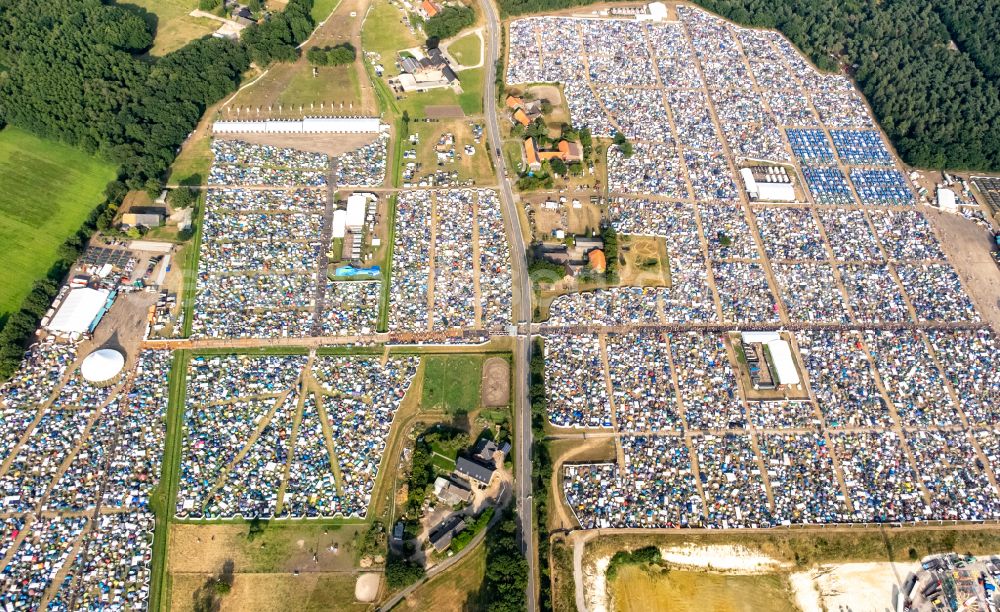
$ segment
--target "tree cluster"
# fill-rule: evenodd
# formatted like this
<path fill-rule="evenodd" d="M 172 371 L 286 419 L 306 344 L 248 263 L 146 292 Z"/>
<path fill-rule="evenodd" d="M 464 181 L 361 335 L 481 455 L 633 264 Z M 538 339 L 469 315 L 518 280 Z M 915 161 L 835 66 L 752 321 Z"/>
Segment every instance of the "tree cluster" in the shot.
<path fill-rule="evenodd" d="M 486 534 L 486 562 L 482 593 L 482 601 L 489 602 L 488 609 L 492 612 L 521 612 L 526 606 L 528 565 L 526 560 L 520 551 L 517 535 L 517 524 L 515 514 L 510 509 L 494 528 Z"/>
<path fill-rule="evenodd" d="M 314 65 L 321 66 L 335 66 L 353 63 L 356 57 L 356 51 L 352 44 L 345 42 L 332 47 L 313 47 L 308 50 L 306 55 L 309 62 Z"/>
<path fill-rule="evenodd" d="M 552 611 L 550 564 L 549 565 L 550 535 L 547 528 L 548 522 L 548 508 L 551 492 L 549 485 L 553 471 L 553 464 L 544 426 L 547 416 L 545 389 L 544 358 L 544 341 L 540 338 L 535 340 L 529 365 L 529 396 L 531 405 L 533 442 L 532 451 L 532 487 L 536 493 L 534 506 L 536 523 L 539 531 L 538 546 L 540 562 L 539 566 L 540 580 L 539 584 L 540 598 L 540 606 L 543 611 Z"/>
<path fill-rule="evenodd" d="M 0 122 L 19 126 L 41 136 L 65 142 L 118 164 L 129 188 L 141 188 L 163 175 L 175 156 L 178 147 L 195 126 L 207 107 L 234 89 L 250 62 L 239 43 L 207 36 L 153 62 L 138 58 L 152 43 L 152 35 L 142 17 L 122 7 L 93 0 L 53 0 L 42 4 L 21 0 L 10 3 L 0 13 L 0 63 L 8 67 L 7 78 L 0 82 Z"/>
<path fill-rule="evenodd" d="M 475 12 L 471 7 L 450 5 L 444 7 L 440 12 L 424 22 L 424 31 L 428 38 L 439 40 L 443 40 L 454 36 L 463 29 L 474 24 L 475 20 Z"/>
<path fill-rule="evenodd" d="M 253 61 L 260 66 L 266 66 L 275 61 L 284 62 L 296 61 L 298 54 L 297 46 L 307 39 L 315 26 L 310 12 L 313 5 L 313 0 L 290 0 L 284 10 L 262 23 L 251 25 L 242 32 L 241 40 L 248 50 Z"/>
<path fill-rule="evenodd" d="M 394 591 L 410 585 L 424 577 L 425 571 L 422 566 L 405 558 L 398 554 L 390 551 L 387 560 L 385 568 L 385 576 L 388 587 Z"/>
<path fill-rule="evenodd" d="M 613 139 L 614 143 L 619 149 L 624 157 L 628 158 L 632 156 L 634 152 L 633 150 L 633 146 L 626 138 L 624 134 L 620 132 L 616 132 Z"/>
<path fill-rule="evenodd" d="M 697 4 L 744 25 L 779 29 L 822 70 L 832 71 L 844 67 L 854 77 L 899 153 L 907 163 L 921 167 L 1000 171 L 1000 36 L 1000 5 L 994 0 L 886 0 L 882 2 L 823 0 L 697 0 Z M 499 0 L 503 15 L 554 10 L 587 3 L 591 0 Z"/>
<path fill-rule="evenodd" d="M 659 549 L 655 546 L 647 546 L 631 551 L 620 551 L 615 553 L 612 557 L 606 572 L 607 580 L 612 580 L 616 577 L 617 573 L 623 566 L 630 565 L 638 565 L 657 564 L 662 561 L 662 556 Z"/>

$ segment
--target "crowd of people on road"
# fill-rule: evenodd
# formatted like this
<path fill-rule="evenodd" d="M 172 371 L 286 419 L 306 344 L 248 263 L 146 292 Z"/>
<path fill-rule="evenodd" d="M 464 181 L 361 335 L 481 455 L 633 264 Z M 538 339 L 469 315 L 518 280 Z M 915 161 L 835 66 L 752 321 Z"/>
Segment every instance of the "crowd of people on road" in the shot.
<path fill-rule="evenodd" d="M 389 296 L 389 329 L 394 331 L 467 329 L 486 328 L 496 330 L 505 328 L 512 320 L 512 282 L 510 252 L 506 239 L 499 197 L 491 190 L 456 189 L 452 190 L 418 190 L 401 193 L 397 205 L 393 267 Z"/>
<path fill-rule="evenodd" d="M 323 516 L 365 517 L 393 417 L 415 375 L 419 357 L 393 358 L 382 364 L 381 359 L 332 356 L 317 356 L 309 369 L 304 355 L 250 357 L 229 355 L 195 357 L 189 368 L 179 491 L 175 511 L 179 518 L 311 518 Z M 337 458 L 337 471 L 331 470 L 331 457 Z M 299 429 L 292 427 L 300 410 Z"/>

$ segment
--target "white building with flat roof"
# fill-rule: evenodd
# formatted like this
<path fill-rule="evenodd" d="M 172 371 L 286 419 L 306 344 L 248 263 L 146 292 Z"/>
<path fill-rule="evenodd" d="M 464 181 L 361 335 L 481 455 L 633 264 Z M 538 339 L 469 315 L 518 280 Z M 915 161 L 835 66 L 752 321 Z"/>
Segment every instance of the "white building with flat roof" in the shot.
<path fill-rule="evenodd" d="M 87 332 L 89 328 L 107 301 L 109 293 L 107 290 L 97 290 L 86 287 L 71 290 L 47 326 L 48 330 L 55 333 L 70 334 L 81 334 Z"/>
<path fill-rule="evenodd" d="M 346 229 L 347 211 L 342 209 L 334 210 L 332 222 L 332 238 L 344 238 L 346 233 Z"/>
<path fill-rule="evenodd" d="M 347 201 L 346 220 L 345 222 L 347 230 L 353 232 L 361 232 L 364 225 L 367 205 L 367 197 L 360 194 L 352 194 Z"/>

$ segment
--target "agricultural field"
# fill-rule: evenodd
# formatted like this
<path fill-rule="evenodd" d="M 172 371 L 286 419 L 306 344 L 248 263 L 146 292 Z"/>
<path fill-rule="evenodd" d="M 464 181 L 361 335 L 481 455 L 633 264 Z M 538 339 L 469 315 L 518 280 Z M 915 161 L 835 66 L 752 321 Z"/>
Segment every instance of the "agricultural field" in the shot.
<path fill-rule="evenodd" d="M 155 37 L 153 46 L 148 53 L 153 56 L 162 56 L 180 48 L 191 41 L 213 33 L 222 23 L 209 18 L 190 16 L 190 12 L 198 8 L 198 0 L 129 0 L 127 4 L 138 6 L 156 15 Z"/>
<path fill-rule="evenodd" d="M 480 403 L 481 369 L 484 357 L 480 355 L 432 355 L 424 358 L 424 376 L 422 402 L 423 409 L 441 408 L 450 414 L 468 413 L 479 407 Z"/>
<path fill-rule="evenodd" d="M 417 589 L 394 608 L 394 612 L 434 610 L 438 611 L 476 609 L 480 586 L 483 581 L 485 570 L 485 545 L 481 544 L 462 561 Z"/>
<path fill-rule="evenodd" d="M 115 178 L 114 167 L 67 145 L 41 139 L 18 129 L 10 127 L 0 132 L 0 207 L 0 241 L 4 246 L 0 254 L 0 266 L 5 272 L 0 288 L 0 317 L 17 308 L 36 280 L 45 276 L 56 257 L 57 251 L 66 238 L 76 232 L 92 210 L 103 201 L 103 191 L 108 182 Z"/>
<path fill-rule="evenodd" d="M 709 572 L 627 566 L 620 569 L 610 586 L 614 609 L 624 611 L 655 611 L 697 612 L 701 610 L 771 612 L 790 612 L 797 609 L 793 602 L 790 584 L 787 577 L 781 574 L 743 575 L 718 574 Z"/>

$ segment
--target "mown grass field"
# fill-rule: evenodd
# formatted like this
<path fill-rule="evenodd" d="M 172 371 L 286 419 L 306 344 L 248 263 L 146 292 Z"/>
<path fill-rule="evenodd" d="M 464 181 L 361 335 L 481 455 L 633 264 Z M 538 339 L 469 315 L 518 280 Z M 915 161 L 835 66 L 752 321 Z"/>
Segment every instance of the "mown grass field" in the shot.
<path fill-rule="evenodd" d="M 393 612 L 418 611 L 431 610 L 441 612 L 455 610 L 483 609 L 478 601 L 479 591 L 484 578 L 485 568 L 485 545 L 481 543 L 467 557 L 448 570 L 424 584 L 393 608 Z"/>
<path fill-rule="evenodd" d="M 409 29 L 403 22 L 404 16 L 403 12 L 385 0 L 375 0 L 366 18 L 362 32 L 362 41 L 365 51 L 378 53 L 388 75 L 394 76 L 399 73 L 394 67 L 394 59 L 398 51 L 420 45 L 421 41 L 411 33 Z"/>
<path fill-rule="evenodd" d="M 468 413 L 480 406 L 481 371 L 483 360 L 483 355 L 433 355 L 424 358 L 425 367 L 422 400 L 423 409 L 441 408 L 450 414 Z"/>
<path fill-rule="evenodd" d="M 161 56 L 180 48 L 192 40 L 211 34 L 221 26 L 221 22 L 207 18 L 189 16 L 190 12 L 198 8 L 198 0 L 129 0 L 121 2 L 141 7 L 157 16 L 154 44 L 149 53 L 154 56 Z"/>
<path fill-rule="evenodd" d="M 17 309 L 35 281 L 45 276 L 57 256 L 58 249 L 67 238 L 78 230 L 91 211 L 103 201 L 103 189 L 117 175 L 113 166 L 66 145 L 41 139 L 19 129 L 9 127 L 0 133 L 0 245 L 0 317 Z"/>
<path fill-rule="evenodd" d="M 617 577 L 609 584 L 615 610 L 626 612 L 647 612 L 657 610 L 675 612 L 699 612 L 706 610 L 721 612 L 791 612 L 797 609 L 793 602 L 793 597 L 788 577 L 780 574 L 748 575 L 734 575 L 672 569 L 668 571 L 657 568 L 646 568 L 638 566 L 625 566 L 620 569 Z"/>
<path fill-rule="evenodd" d="M 474 33 L 470 33 L 456 40 L 448 45 L 448 51 L 456 61 L 465 66 L 473 66 L 477 64 L 481 61 L 482 53 L 482 44 L 479 36 Z"/>

